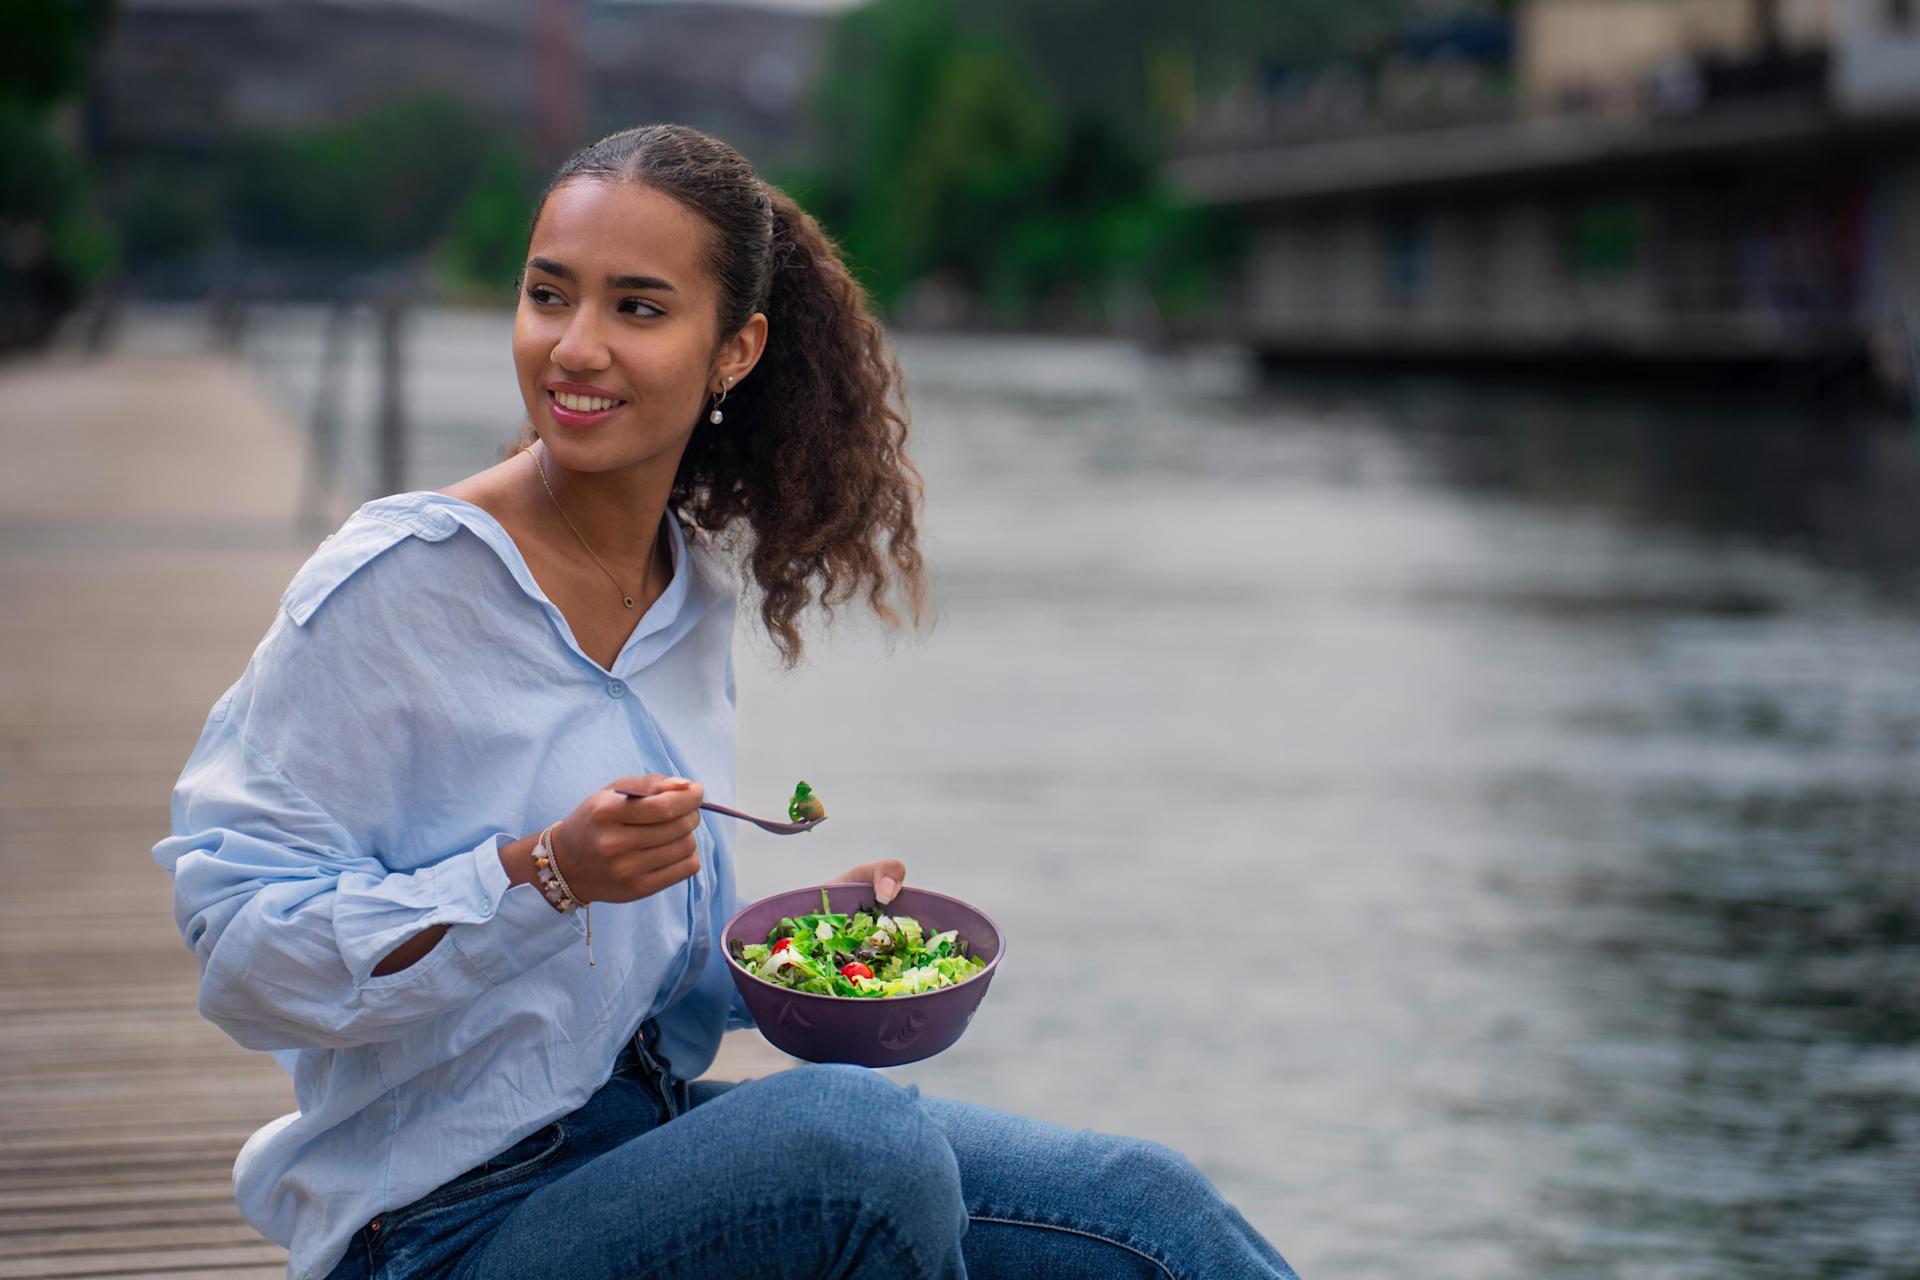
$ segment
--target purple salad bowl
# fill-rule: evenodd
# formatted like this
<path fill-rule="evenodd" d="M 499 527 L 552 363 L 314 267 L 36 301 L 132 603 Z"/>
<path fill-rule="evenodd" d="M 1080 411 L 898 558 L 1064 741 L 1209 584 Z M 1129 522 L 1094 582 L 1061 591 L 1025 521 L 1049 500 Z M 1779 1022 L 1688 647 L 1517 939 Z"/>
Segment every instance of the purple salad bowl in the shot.
<path fill-rule="evenodd" d="M 790 990 L 755 975 L 732 957 L 731 940 L 762 945 L 781 919 L 820 911 L 822 887 L 826 888 L 831 912 L 851 914 L 859 905 L 875 901 L 871 883 L 849 882 L 792 890 L 761 899 L 741 909 L 727 923 L 720 942 L 735 983 L 764 1037 L 778 1049 L 805 1061 L 847 1063 L 872 1067 L 898 1066 L 930 1057 L 955 1044 L 974 1015 L 1005 952 L 999 927 L 983 912 L 949 895 L 904 885 L 885 910 L 919 920 L 927 936 L 951 929 L 970 944 L 970 953 L 987 961 L 985 969 L 953 986 L 910 995 L 876 998 L 835 996 Z"/>

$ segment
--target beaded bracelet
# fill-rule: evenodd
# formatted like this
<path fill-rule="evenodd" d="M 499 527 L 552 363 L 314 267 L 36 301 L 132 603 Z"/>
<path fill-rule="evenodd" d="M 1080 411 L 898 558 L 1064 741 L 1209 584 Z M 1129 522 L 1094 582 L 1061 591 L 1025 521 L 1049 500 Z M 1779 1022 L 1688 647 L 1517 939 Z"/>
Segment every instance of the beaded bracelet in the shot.
<path fill-rule="evenodd" d="M 551 833 L 557 822 L 542 831 L 534 851 L 535 875 L 542 892 L 555 907 L 565 913 L 570 914 L 577 909 L 581 909 L 586 925 L 586 944 L 590 967 L 597 967 L 591 952 L 591 921 L 590 904 L 578 901 L 572 893 L 557 865 L 557 859 L 551 839 Z"/>

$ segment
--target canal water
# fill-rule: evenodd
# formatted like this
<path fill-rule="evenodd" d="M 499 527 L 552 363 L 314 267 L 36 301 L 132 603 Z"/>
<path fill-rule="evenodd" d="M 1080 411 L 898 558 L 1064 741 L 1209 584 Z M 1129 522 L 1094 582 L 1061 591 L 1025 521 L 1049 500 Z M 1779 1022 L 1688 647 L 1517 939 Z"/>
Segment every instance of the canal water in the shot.
<path fill-rule="evenodd" d="M 749 897 L 816 881 L 870 856 L 902 856 L 912 882 L 978 902 L 1008 931 L 1008 957 L 967 1036 L 945 1056 L 891 1073 L 924 1089 L 1070 1125 L 1143 1135 L 1184 1151 L 1309 1278 L 1920 1276 L 1920 643 L 1915 591 L 1920 447 L 1898 429 L 1764 391 L 1627 393 L 1381 375 L 1264 382 L 1228 351 L 1161 360 L 1106 341 L 904 338 L 936 617 L 922 635 L 889 639 L 869 624 L 813 636 L 804 668 L 780 672 L 767 642 L 743 634 L 739 651 L 741 803 L 771 812 L 801 776 L 822 792 L 835 822 L 802 842 L 743 833 L 738 879 Z M 521 419 L 504 317 L 438 313 L 414 330 L 408 408 L 417 426 L 407 487 L 436 488 L 492 462 Z M 318 357 L 311 317 L 257 329 L 249 355 L 299 413 Z M 351 482 L 368 497 L 368 351 L 345 384 Z"/>

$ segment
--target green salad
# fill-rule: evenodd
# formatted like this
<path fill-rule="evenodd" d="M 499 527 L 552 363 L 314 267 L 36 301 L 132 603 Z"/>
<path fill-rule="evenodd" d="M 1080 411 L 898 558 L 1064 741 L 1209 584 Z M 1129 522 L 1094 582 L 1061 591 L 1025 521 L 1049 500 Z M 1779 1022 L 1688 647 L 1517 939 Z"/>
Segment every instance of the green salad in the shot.
<path fill-rule="evenodd" d="M 925 937 L 921 923 L 912 917 L 887 915 L 879 905 L 862 906 L 852 914 L 828 912 L 828 893 L 821 889 L 821 912 L 781 919 L 769 933 L 766 944 L 744 944 L 738 937 L 728 941 L 734 959 L 760 979 L 795 990 L 825 995 L 874 998 L 915 994 L 952 986 L 984 970 L 987 962 L 970 953 L 970 944 L 952 929 Z"/>
<path fill-rule="evenodd" d="M 790 820 L 796 822 L 812 819 L 824 819 L 826 815 L 822 802 L 806 781 L 802 780 L 797 783 L 794 793 L 790 800 L 788 811 Z"/>

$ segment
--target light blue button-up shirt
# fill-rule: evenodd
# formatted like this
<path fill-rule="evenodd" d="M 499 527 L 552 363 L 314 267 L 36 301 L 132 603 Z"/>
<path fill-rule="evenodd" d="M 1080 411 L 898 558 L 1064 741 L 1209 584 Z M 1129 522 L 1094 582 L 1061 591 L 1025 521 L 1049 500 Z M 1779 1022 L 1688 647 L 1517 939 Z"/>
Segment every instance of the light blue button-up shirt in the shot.
<path fill-rule="evenodd" d="M 586 654 L 503 527 L 478 505 L 423 490 L 366 502 L 301 567 L 241 677 L 216 701 L 172 794 L 172 833 L 152 853 L 173 878 L 176 923 L 201 965 L 200 1012 L 246 1048 L 270 1052 L 293 1077 L 297 1111 L 267 1124 L 244 1145 L 233 1168 L 237 1203 L 249 1223 L 290 1250 L 289 1280 L 325 1277 L 365 1221 L 421 1196 L 586 1102 L 645 1018 L 660 1016 L 659 1056 L 685 1080 L 708 1068 L 724 1031 L 753 1025 L 713 940 L 737 905 L 727 822 L 702 821 L 699 874 L 637 902 L 593 904 L 593 967 L 589 969 L 582 916 L 557 913 L 533 884 L 509 886 L 498 849 L 559 819 L 616 778 L 653 772 L 699 779 L 714 800 L 733 796 L 735 712 L 730 643 L 737 583 L 723 558 L 668 518 L 674 576 L 607 670 Z M 452 927 L 424 958 L 383 977 L 373 967 L 405 939 L 441 923 Z"/>

